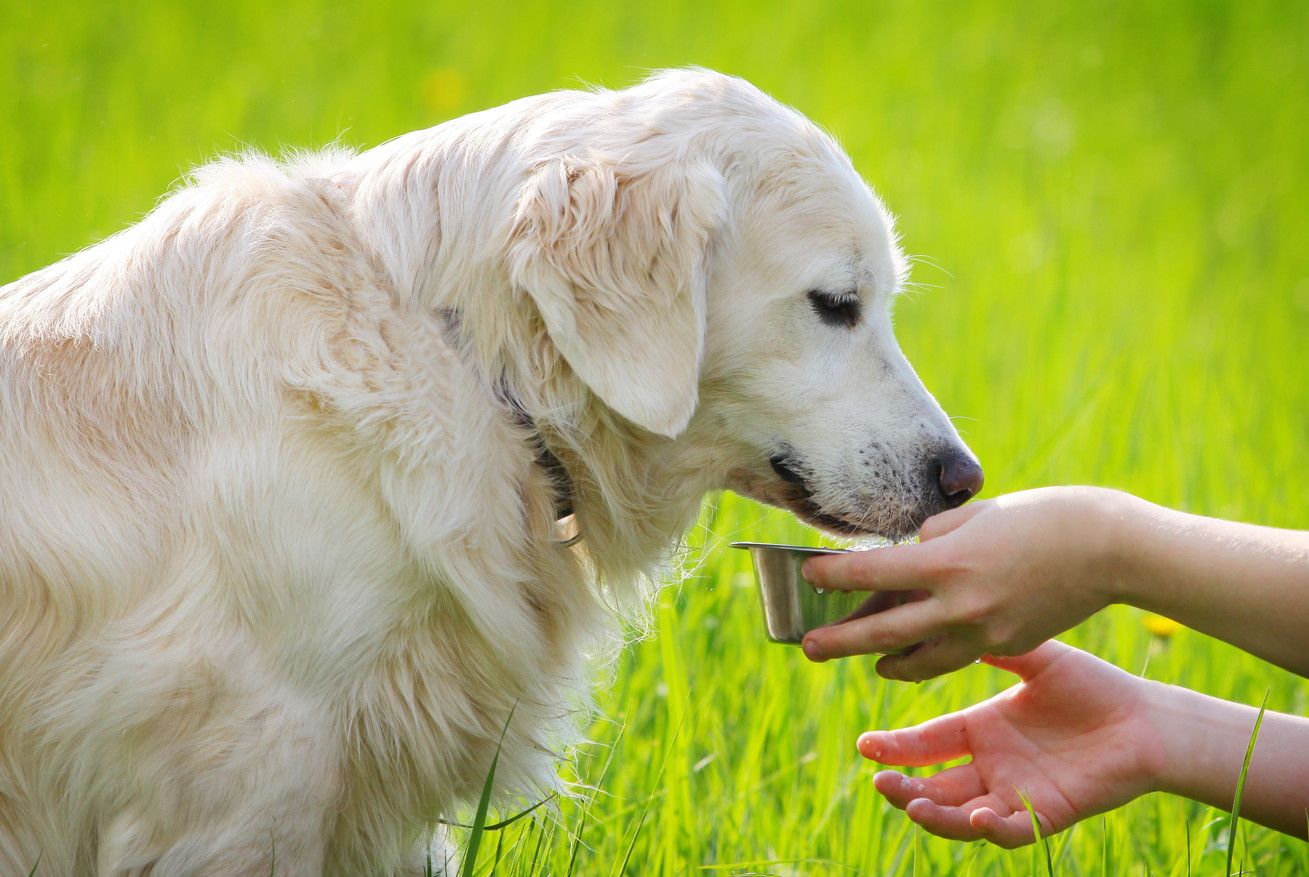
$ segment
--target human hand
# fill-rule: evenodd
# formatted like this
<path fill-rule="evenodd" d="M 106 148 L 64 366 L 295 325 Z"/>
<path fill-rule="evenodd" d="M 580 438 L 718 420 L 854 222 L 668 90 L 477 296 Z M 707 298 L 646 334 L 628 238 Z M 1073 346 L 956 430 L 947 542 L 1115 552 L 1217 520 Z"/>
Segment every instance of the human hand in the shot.
<path fill-rule="evenodd" d="M 1018 655 L 1077 624 L 1113 600 L 1115 529 L 1137 501 L 1125 494 L 1097 488 L 1059 487 L 1026 491 L 964 506 L 930 518 L 920 530 L 920 543 L 811 558 L 805 563 L 804 576 L 819 587 L 876 591 L 920 591 L 910 603 L 811 631 L 804 639 L 804 653 L 814 661 L 872 652 L 892 653 L 878 661 L 877 672 L 887 679 L 922 680 L 959 669 L 984 655 Z"/>
<path fill-rule="evenodd" d="M 1131 675 L 1080 650 L 1052 641 L 1021 657 L 987 658 L 987 662 L 1017 674 L 1023 682 L 982 703 L 907 729 L 864 733 L 857 744 L 863 756 L 886 765 L 925 766 L 971 755 L 971 761 L 922 779 L 890 771 L 879 772 L 873 781 L 878 791 L 924 829 L 941 837 L 959 840 L 983 839 L 1010 849 L 1034 841 L 1032 822 L 1018 792 L 1027 796 L 1038 816 L 1043 834 L 1058 832 L 1087 817 L 1110 810 L 1159 787 L 1167 758 L 1163 737 L 1148 710 L 1153 683 Z"/>

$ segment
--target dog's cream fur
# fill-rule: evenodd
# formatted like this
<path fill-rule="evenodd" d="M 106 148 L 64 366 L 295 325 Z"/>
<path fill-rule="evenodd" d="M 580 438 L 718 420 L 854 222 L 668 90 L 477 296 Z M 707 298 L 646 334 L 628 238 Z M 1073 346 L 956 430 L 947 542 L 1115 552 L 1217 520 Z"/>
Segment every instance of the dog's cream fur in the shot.
<path fill-rule="evenodd" d="M 891 339 L 886 305 L 903 272 L 886 214 L 827 135 L 741 81 L 703 71 L 678 71 L 621 92 L 565 92 L 531 98 L 406 136 L 359 155 L 333 149 L 280 163 L 255 155 L 209 164 L 135 227 L 0 290 L 0 872 L 70 874 L 269 874 L 357 874 L 417 872 L 434 820 L 477 793 L 512 708 L 499 772 L 509 790 L 548 787 L 587 687 L 582 658 L 613 626 L 614 609 L 641 604 L 644 581 L 690 524 L 706 491 L 729 486 L 843 530 L 902 534 L 938 508 L 920 461 L 960 442 Z M 572 549 L 553 542 L 556 499 L 549 472 L 535 462 L 541 439 L 567 468 L 584 542 Z M 816 319 L 808 290 L 858 293 L 863 309 L 858 327 L 833 326 Z"/>

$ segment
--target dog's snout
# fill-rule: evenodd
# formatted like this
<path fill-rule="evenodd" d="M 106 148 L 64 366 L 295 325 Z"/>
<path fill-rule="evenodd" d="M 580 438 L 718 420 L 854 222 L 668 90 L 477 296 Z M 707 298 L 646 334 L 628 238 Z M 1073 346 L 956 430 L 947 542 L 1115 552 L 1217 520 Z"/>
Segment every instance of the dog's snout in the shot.
<path fill-rule="evenodd" d="M 932 463 L 940 491 L 947 508 L 954 508 L 962 505 L 978 493 L 984 484 L 984 473 L 978 462 L 967 452 L 950 451 L 935 459 Z"/>

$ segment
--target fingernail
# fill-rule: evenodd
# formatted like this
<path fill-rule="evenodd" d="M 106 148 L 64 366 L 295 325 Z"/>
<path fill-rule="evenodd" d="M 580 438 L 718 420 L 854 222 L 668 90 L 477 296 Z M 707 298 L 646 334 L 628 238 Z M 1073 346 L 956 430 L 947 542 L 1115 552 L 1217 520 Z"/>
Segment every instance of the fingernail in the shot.
<path fill-rule="evenodd" d="M 816 566 L 811 558 L 802 564 L 801 575 L 807 580 L 811 582 L 813 581 L 813 572 Z"/>

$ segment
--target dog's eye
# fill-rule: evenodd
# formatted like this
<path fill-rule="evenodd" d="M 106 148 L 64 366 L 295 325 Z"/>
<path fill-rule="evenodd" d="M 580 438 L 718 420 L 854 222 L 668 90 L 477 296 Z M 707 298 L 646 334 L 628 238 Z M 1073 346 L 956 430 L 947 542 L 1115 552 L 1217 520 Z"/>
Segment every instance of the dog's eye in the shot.
<path fill-rule="evenodd" d="M 834 293 L 818 290 L 809 291 L 808 296 L 815 311 L 825 324 L 835 326 L 854 327 L 860 319 L 861 303 L 856 292 Z"/>

